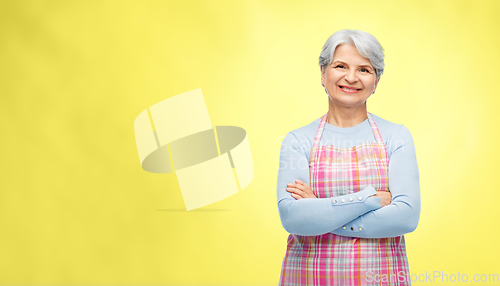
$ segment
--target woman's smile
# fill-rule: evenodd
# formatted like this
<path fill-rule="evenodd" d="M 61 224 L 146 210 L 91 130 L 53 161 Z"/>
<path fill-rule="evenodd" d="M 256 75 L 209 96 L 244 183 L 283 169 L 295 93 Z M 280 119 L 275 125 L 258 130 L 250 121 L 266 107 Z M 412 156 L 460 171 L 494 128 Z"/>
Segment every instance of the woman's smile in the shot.
<path fill-rule="evenodd" d="M 331 99 L 330 105 L 337 107 L 359 108 L 364 113 L 366 101 L 375 90 L 378 82 L 374 68 L 368 59 L 361 55 L 353 44 L 340 44 L 335 50 L 332 61 L 324 70 L 321 65 L 322 79 L 322 83 Z"/>
<path fill-rule="evenodd" d="M 339 89 L 346 93 L 356 93 L 360 91 L 362 89 L 358 88 L 352 87 L 344 85 L 339 85 Z"/>

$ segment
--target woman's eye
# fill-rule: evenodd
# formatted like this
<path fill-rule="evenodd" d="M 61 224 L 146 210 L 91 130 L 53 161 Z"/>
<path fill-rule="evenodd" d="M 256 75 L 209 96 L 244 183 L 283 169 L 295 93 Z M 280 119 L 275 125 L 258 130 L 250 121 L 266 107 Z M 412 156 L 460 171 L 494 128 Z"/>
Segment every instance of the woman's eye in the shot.
<path fill-rule="evenodd" d="M 336 66 L 335 67 L 335 68 L 339 68 L 343 69 L 345 67 L 342 65 L 338 65 Z"/>
<path fill-rule="evenodd" d="M 362 67 L 361 72 L 365 73 L 370 71 L 366 70 L 368 69 L 363 68 Z"/>

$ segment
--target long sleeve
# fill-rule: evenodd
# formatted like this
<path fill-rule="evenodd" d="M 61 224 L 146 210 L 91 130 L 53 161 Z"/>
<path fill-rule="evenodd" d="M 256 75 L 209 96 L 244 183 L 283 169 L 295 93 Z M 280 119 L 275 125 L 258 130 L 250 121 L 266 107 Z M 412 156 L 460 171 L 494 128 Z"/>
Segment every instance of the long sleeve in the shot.
<path fill-rule="evenodd" d="M 373 210 L 380 208 L 380 197 L 369 197 L 376 194 L 376 190 L 370 186 L 354 194 L 347 195 L 330 198 L 308 198 L 296 200 L 286 189 L 288 183 L 293 183 L 297 179 L 301 180 L 310 185 L 309 174 L 309 162 L 305 153 L 311 151 L 303 147 L 297 138 L 293 133 L 288 133 L 285 137 L 281 146 L 279 168 L 277 183 L 277 196 L 279 213 L 282 224 L 285 230 L 290 233 L 301 235 L 321 235 L 332 231 L 353 220 L 361 215 Z"/>
<path fill-rule="evenodd" d="M 387 206 L 366 213 L 346 224 L 345 228 L 341 227 L 331 232 L 338 235 L 354 237 L 369 238 L 378 238 L 399 236 L 414 231 L 418 224 L 421 206 L 420 197 L 419 173 L 417 163 L 414 143 L 411 132 L 402 124 L 394 141 L 395 147 L 389 162 L 389 189 L 392 195 L 392 202 Z"/>

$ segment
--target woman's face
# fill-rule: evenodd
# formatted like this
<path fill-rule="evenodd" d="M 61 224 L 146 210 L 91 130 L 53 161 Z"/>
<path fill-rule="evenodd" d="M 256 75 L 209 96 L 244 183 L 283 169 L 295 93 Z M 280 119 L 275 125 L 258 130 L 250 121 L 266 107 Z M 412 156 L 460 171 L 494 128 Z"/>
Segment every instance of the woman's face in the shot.
<path fill-rule="evenodd" d="M 334 103 L 346 107 L 356 107 L 364 104 L 371 94 L 375 91 L 378 81 L 376 78 L 375 70 L 368 59 L 360 55 L 354 45 L 344 44 L 337 46 L 334 54 L 332 63 L 324 69 L 321 65 L 322 83 L 326 88 Z"/>

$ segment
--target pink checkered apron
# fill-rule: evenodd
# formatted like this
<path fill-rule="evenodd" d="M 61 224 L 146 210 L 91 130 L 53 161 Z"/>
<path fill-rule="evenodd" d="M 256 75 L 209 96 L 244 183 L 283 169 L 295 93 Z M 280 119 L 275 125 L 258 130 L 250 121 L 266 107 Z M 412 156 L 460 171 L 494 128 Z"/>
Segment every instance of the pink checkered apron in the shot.
<path fill-rule="evenodd" d="M 309 285 L 385 285 L 410 285 L 409 273 L 404 236 L 385 238 L 366 238 L 348 237 L 328 233 L 317 236 L 303 236 L 292 234 L 288 236 L 286 253 L 283 261 L 279 286 Z M 321 119 L 310 155 L 310 177 L 311 187 L 315 195 L 319 198 L 326 198 L 344 195 L 357 192 L 371 185 L 378 191 L 388 191 L 388 158 L 386 149 L 378 129 L 370 113 L 366 112 L 376 141 L 376 143 L 369 142 L 348 148 L 340 148 L 332 145 L 324 146 L 319 145 L 326 121 L 326 113 Z"/>

